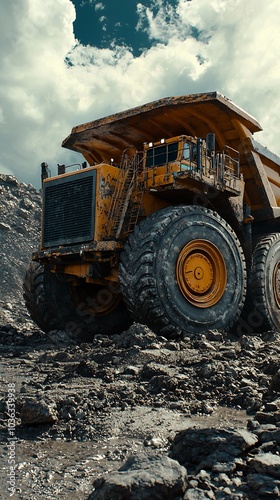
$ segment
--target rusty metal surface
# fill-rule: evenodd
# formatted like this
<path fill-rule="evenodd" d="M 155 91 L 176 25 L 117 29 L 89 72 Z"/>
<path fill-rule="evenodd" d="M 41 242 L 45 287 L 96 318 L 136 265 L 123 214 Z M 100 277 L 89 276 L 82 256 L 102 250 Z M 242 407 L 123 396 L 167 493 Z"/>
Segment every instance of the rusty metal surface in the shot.
<path fill-rule="evenodd" d="M 276 206 L 280 207 L 280 159 L 254 141 L 253 134 L 262 129 L 258 121 L 218 92 L 205 93 L 168 97 L 74 127 L 70 135 L 62 142 L 64 147 L 80 152 L 91 165 L 103 163 L 110 164 L 113 157 L 114 163 L 119 164 L 124 150 L 132 145 L 139 151 L 143 151 L 143 144 L 182 135 L 204 138 L 210 132 L 214 132 L 216 136 L 216 150 L 221 152 L 226 144 L 240 153 L 240 169 L 245 182 L 244 202 L 249 205 L 256 220 L 270 219 L 279 216 Z M 102 227 L 98 233 L 98 240 L 101 239 Z M 164 184 L 159 178 L 159 183 Z"/>
<path fill-rule="evenodd" d="M 47 261 L 51 259 L 55 260 L 57 258 L 59 263 L 60 257 L 67 259 L 67 257 L 77 256 L 80 260 L 84 259 L 86 255 L 92 255 L 92 257 L 96 256 L 98 253 L 119 251 L 123 248 L 123 243 L 115 241 L 93 241 L 87 244 L 71 246 L 69 245 L 64 247 L 62 246 L 42 250 L 33 252 L 32 256 L 32 260 L 37 261 Z"/>
<path fill-rule="evenodd" d="M 144 142 L 154 141 L 182 134 L 201 137 L 205 137 L 208 132 L 215 132 L 218 146 L 222 149 L 225 144 L 236 148 L 240 140 L 239 131 L 234 122 L 240 123 L 252 134 L 262 129 L 258 121 L 218 92 L 212 92 L 165 98 L 74 127 L 70 135 L 63 141 L 62 146 L 82 153 L 89 163 L 108 162 L 112 158 L 119 163 L 123 150 L 133 144 L 141 152 Z"/>

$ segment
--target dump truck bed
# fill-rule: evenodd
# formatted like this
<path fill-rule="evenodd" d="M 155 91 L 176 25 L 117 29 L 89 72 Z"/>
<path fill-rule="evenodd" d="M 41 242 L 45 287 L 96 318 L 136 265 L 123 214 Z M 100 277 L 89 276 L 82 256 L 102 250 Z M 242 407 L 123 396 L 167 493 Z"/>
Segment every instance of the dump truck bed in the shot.
<path fill-rule="evenodd" d="M 124 150 L 132 145 L 139 151 L 143 151 L 143 143 L 154 142 L 183 134 L 195 137 L 205 137 L 209 132 L 216 133 L 216 149 L 222 151 L 226 144 L 240 153 L 240 167 L 246 183 L 245 194 L 245 201 L 251 208 L 254 217 L 258 220 L 265 220 L 280 217 L 280 158 L 258 144 L 253 138 L 254 133 L 263 129 L 256 119 L 218 92 L 209 92 L 180 96 L 168 97 L 74 127 L 71 133 L 62 143 L 63 147 L 82 153 L 90 165 L 103 162 L 110 162 L 112 158 L 115 163 L 119 163 Z"/>
<path fill-rule="evenodd" d="M 157 141 L 163 138 L 172 137 L 183 134 L 200 137 L 205 137 L 208 132 L 215 132 L 218 146 L 222 149 L 225 143 L 237 149 L 241 132 L 237 125 L 241 124 L 250 134 L 262 130 L 259 123 L 251 116 L 218 92 L 212 92 L 173 97 L 168 97 L 87 123 L 74 127 L 70 135 L 63 141 L 62 146 L 82 153 L 90 163 L 108 161 L 112 157 L 116 162 L 120 161 L 122 152 L 131 145 L 142 151 L 144 142 Z"/>

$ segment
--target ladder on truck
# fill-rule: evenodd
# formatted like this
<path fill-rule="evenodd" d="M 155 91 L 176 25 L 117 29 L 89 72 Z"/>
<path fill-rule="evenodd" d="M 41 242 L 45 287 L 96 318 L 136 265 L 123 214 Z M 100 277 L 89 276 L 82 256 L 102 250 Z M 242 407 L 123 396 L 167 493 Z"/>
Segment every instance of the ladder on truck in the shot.
<path fill-rule="evenodd" d="M 127 150 L 125 150 L 122 155 L 120 166 L 120 171 L 112 197 L 106 224 L 108 238 L 109 236 L 118 239 L 123 229 L 124 222 L 131 199 L 132 192 L 135 190 L 135 194 L 129 216 L 127 227 L 125 233 L 127 234 L 133 231 L 134 228 L 137 223 L 143 195 L 143 189 L 140 189 L 139 182 L 137 182 L 137 176 L 141 162 L 137 151 L 135 151 L 133 155 L 129 155 Z"/>

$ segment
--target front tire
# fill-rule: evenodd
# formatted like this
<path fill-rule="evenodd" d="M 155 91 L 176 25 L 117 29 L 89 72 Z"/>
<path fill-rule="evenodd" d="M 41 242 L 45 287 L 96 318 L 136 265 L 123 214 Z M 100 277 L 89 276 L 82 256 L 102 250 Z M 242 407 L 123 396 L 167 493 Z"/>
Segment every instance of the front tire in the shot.
<path fill-rule="evenodd" d="M 121 296 L 118 286 L 113 284 L 109 287 L 98 285 L 92 285 L 81 282 L 80 286 L 74 286 L 72 281 L 65 281 L 37 262 L 31 262 L 27 268 L 23 287 L 26 306 L 33 320 L 46 333 L 55 329 L 61 329 L 81 339 L 92 340 L 95 334 L 113 334 L 120 333 L 129 327 L 132 322 Z"/>
<path fill-rule="evenodd" d="M 246 291 L 246 281 L 245 258 L 239 241 L 231 227 L 217 214 L 206 208 L 197 206 L 167 207 L 150 216 L 138 225 L 126 244 L 121 255 L 121 262 L 119 275 L 121 290 L 128 308 L 134 319 L 147 325 L 157 333 L 166 336 L 176 336 L 183 332 L 195 334 L 204 332 L 210 329 L 228 329 L 237 321 L 244 303 Z"/>

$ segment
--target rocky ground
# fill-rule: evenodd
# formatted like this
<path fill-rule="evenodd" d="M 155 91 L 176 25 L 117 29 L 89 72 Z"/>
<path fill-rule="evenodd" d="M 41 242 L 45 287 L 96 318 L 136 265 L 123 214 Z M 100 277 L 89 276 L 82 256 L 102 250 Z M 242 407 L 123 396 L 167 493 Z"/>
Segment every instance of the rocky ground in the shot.
<path fill-rule="evenodd" d="M 39 235 L 40 195 L 33 187 L 20 184 L 15 178 L 1 175 L 0 180 L 0 235 L 1 249 L 0 320 L 1 384 L 0 407 L 0 443 L 2 460 L 0 498 L 33 499 L 152 499 L 235 499 L 278 498 L 280 494 L 280 334 L 276 332 L 236 337 L 212 330 L 205 335 L 173 341 L 157 336 L 144 325 L 134 324 L 126 332 L 111 337 L 96 335 L 91 343 L 78 343 L 63 331 L 54 331 L 46 336 L 30 319 L 21 300 L 21 284 L 26 263 Z"/>

